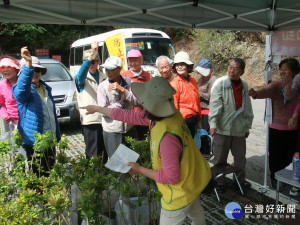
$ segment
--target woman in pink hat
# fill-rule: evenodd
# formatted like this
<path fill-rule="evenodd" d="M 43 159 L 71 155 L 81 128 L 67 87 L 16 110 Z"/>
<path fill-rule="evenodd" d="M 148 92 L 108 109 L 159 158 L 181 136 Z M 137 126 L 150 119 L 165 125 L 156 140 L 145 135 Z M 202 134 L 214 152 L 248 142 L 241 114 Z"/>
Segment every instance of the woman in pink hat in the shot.
<path fill-rule="evenodd" d="M 0 59 L 0 71 L 5 79 L 0 82 L 0 115 L 4 120 L 7 123 L 12 122 L 17 125 L 18 119 L 18 113 L 16 100 L 14 98 L 12 94 L 12 89 L 13 85 L 17 82 L 18 76 L 17 76 L 20 70 L 19 63 L 15 58 L 8 56 L 2 56 Z"/>

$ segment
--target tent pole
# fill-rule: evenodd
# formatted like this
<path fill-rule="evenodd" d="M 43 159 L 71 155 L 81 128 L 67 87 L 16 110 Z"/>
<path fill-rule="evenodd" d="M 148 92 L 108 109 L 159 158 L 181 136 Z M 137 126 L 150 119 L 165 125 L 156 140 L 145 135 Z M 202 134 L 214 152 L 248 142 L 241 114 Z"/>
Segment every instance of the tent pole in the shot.
<path fill-rule="evenodd" d="M 269 123 L 267 122 L 266 118 L 265 120 L 266 124 L 266 143 L 265 156 L 264 175 L 264 183 L 263 187 L 266 188 L 268 188 L 269 187 L 267 182 L 268 180 L 268 175 L 267 177 L 268 171 L 268 158 L 269 140 L 269 131 L 268 126 L 269 128 Z M 272 33 L 271 31 L 269 35 L 266 35 L 266 55 L 265 59 L 266 65 L 269 64 L 272 60 L 271 41 Z M 266 99 L 265 113 L 265 119 L 266 117 L 267 113 L 267 101 Z M 271 67 L 269 65 L 267 71 L 271 71 Z M 266 84 L 268 84 L 268 80 L 266 76 L 265 80 Z"/>

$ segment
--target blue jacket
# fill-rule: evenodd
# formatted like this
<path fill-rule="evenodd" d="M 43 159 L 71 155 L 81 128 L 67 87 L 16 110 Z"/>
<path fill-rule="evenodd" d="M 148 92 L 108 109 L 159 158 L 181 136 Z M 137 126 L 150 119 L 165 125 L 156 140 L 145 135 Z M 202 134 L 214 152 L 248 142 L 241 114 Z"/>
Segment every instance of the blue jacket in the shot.
<path fill-rule="evenodd" d="M 34 68 L 29 68 L 24 65 L 22 68 L 21 73 L 16 84 L 12 88 L 13 95 L 17 102 L 19 117 L 18 128 L 21 135 L 25 144 L 32 147 L 35 141 L 34 132 L 43 133 L 43 112 L 41 99 L 39 93 L 31 82 L 33 77 L 34 72 Z M 40 81 L 46 88 L 48 92 L 49 97 L 53 103 L 53 108 L 55 117 L 56 127 L 56 137 L 59 142 L 61 136 L 58 121 L 57 119 L 54 101 L 51 92 L 51 88 L 44 82 L 40 80 Z"/>

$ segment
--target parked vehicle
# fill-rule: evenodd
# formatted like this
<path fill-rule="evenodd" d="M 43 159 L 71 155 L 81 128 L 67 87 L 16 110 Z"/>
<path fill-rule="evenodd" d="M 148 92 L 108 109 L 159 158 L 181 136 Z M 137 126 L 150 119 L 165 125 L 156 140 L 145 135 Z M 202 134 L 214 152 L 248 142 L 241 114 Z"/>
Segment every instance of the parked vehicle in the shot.
<path fill-rule="evenodd" d="M 118 39 L 114 44 L 119 47 L 121 42 L 123 47 L 119 52 L 120 55 L 115 55 L 121 58 L 124 57 L 125 70 L 128 69 L 126 56 L 128 51 L 132 49 L 137 49 L 141 51 L 144 60 L 143 69 L 149 72 L 154 76 L 158 75 L 157 68 L 155 67 L 155 63 L 158 56 L 165 55 L 172 59 L 174 58 L 175 54 L 175 49 L 168 35 L 162 31 L 150 29 L 138 28 L 129 28 L 125 29 L 119 29 L 97 35 L 92 36 L 77 40 L 71 45 L 70 54 L 70 70 L 73 77 L 77 74 L 82 63 L 82 59 L 83 51 L 90 48 L 92 41 L 99 41 L 99 54 L 103 63 L 110 56 L 109 51 L 106 43 L 107 39 L 112 38 L 112 37 L 121 33 L 122 35 L 122 39 Z"/>
<path fill-rule="evenodd" d="M 67 68 L 59 61 L 54 59 L 40 59 L 41 64 L 47 68 L 47 73 L 40 78 L 47 83 L 52 89 L 52 93 L 55 103 L 56 107 L 56 111 L 58 118 L 59 122 L 65 122 L 76 123 L 80 121 L 77 103 L 76 87 L 75 82 Z"/>

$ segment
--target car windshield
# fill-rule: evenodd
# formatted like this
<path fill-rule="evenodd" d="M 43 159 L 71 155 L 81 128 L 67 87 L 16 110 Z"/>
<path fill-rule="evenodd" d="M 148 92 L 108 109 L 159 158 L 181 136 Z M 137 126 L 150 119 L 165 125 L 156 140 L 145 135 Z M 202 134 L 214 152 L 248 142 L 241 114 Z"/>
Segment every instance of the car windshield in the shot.
<path fill-rule="evenodd" d="M 66 81 L 71 81 L 72 79 L 67 70 L 59 63 L 40 63 L 47 68 L 47 73 L 40 78 L 45 82 L 49 82 Z"/>
<path fill-rule="evenodd" d="M 172 59 L 174 58 L 175 52 L 174 47 L 171 42 L 170 39 L 164 38 L 128 38 L 125 40 L 126 46 L 126 55 L 128 51 L 132 49 L 136 49 L 140 50 L 143 56 L 144 61 L 143 65 L 154 65 L 157 57 L 161 55 L 163 55 L 167 56 Z"/>

